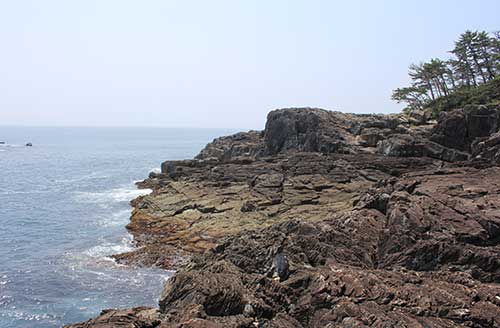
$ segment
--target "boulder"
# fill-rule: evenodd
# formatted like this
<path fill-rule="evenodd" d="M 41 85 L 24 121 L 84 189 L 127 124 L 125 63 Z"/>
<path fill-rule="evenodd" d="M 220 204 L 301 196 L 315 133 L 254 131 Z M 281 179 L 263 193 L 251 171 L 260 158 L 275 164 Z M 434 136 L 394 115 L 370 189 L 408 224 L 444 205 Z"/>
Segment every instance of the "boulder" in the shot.
<path fill-rule="evenodd" d="M 216 159 L 220 161 L 228 160 L 237 157 L 257 157 L 263 155 L 264 151 L 263 134 L 261 131 L 250 131 L 248 132 L 242 132 L 229 136 L 221 137 L 215 139 L 204 148 L 200 152 L 195 158 L 200 160 L 207 159 Z"/>
<path fill-rule="evenodd" d="M 439 117 L 438 123 L 431 133 L 430 140 L 438 143 L 446 147 L 464 151 L 469 151 L 472 143 L 478 138 L 482 138 L 487 137 L 494 133 L 498 130 L 498 107 L 482 105 L 469 105 L 461 109 L 459 109 L 448 112 L 442 112 Z"/>
<path fill-rule="evenodd" d="M 268 115 L 264 133 L 264 139 L 267 150 L 269 154 L 275 154 L 290 150 L 308 152 L 321 152 L 325 153 L 344 152 L 349 148 L 342 131 L 339 127 L 345 122 L 336 119 L 335 115 L 328 111 L 320 109 L 302 108 L 295 109 L 284 109 L 271 111 Z"/>
<path fill-rule="evenodd" d="M 449 112 L 442 112 L 439 117 L 437 125 L 434 128 L 431 133 L 430 140 L 440 144 L 446 147 L 452 148 L 464 151 L 468 149 L 467 138 L 468 138 L 467 129 L 467 125 L 465 113 L 462 109 Z"/>
<path fill-rule="evenodd" d="M 474 141 L 476 138 L 487 137 L 494 133 L 498 130 L 498 109 L 492 106 L 480 105 L 469 105 L 463 108 L 466 114 L 467 136 L 470 142 Z"/>

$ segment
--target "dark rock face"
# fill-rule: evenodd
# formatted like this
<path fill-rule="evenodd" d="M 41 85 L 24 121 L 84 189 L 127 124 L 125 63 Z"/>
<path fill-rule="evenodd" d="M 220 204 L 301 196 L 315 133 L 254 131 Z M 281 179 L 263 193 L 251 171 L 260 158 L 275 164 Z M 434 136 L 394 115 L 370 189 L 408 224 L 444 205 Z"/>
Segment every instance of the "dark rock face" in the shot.
<path fill-rule="evenodd" d="M 262 138 L 262 132 L 258 131 L 251 131 L 247 132 L 242 132 L 229 136 L 217 138 L 213 142 L 208 144 L 195 158 L 200 160 L 214 158 L 223 161 L 240 156 L 251 157 L 257 157 L 263 155 L 264 146 Z"/>
<path fill-rule="evenodd" d="M 467 147 L 467 125 L 464 110 L 456 110 L 451 112 L 443 112 L 440 116 L 437 124 L 433 131 L 430 139 L 444 146 L 465 151 Z"/>
<path fill-rule="evenodd" d="M 289 271 L 289 265 L 287 257 L 281 252 L 274 256 L 272 263 L 271 270 L 272 277 L 276 277 L 280 279 L 280 281 L 282 281 L 286 280 L 289 276 L 290 272 Z"/>
<path fill-rule="evenodd" d="M 250 131 L 216 139 L 202 150 L 196 159 L 201 160 L 218 160 L 223 161 L 234 160 L 238 158 L 254 159 L 262 157 L 293 152 L 319 152 L 325 154 L 339 153 L 350 154 L 368 153 L 377 151 L 387 156 L 400 157 L 418 157 L 427 156 L 447 161 L 459 161 L 467 159 L 467 156 L 449 148 L 456 148 L 465 143 L 465 139 L 468 138 L 466 116 L 457 113 L 457 117 L 443 117 L 440 123 L 443 136 L 439 138 L 437 132 L 432 136 L 439 144 L 431 142 L 427 137 L 428 129 L 425 125 L 427 118 L 424 113 L 413 113 L 409 116 L 397 115 L 358 115 L 333 112 L 315 108 L 278 109 L 269 113 L 264 132 Z M 470 126 L 483 126 L 484 122 L 479 119 L 484 113 L 484 109 L 470 110 Z M 166 167 L 170 162 L 166 162 L 164 172 L 173 172 Z M 416 122 L 420 128 L 409 123 Z"/>
<path fill-rule="evenodd" d="M 462 109 L 455 110 L 450 112 L 441 112 L 438 123 L 434 129 L 430 138 L 431 140 L 447 147 L 465 151 L 469 150 L 471 144 L 475 139 L 489 136 L 498 130 L 498 114 L 499 110 L 497 107 L 482 105 L 470 105 Z"/>
<path fill-rule="evenodd" d="M 283 151 L 292 150 L 310 152 L 320 152 L 325 153 L 344 152 L 347 144 L 342 134 L 338 128 L 339 124 L 339 120 L 335 120 L 331 112 L 320 109 L 296 109 L 294 110 L 279 110 L 270 112 L 268 116 L 265 131 L 264 138 L 267 149 L 270 154 L 276 154 Z"/>
<path fill-rule="evenodd" d="M 134 211 L 128 228 L 140 249 L 114 257 L 121 263 L 180 269 L 166 284 L 157 309 L 107 310 L 99 317 L 72 327 L 281 327 L 500 327 L 500 167 L 500 137 L 497 132 L 496 109 L 477 106 L 444 114 L 433 129 L 421 119 L 418 126 L 409 124 L 420 117 L 341 114 L 315 109 L 280 110 L 271 112 L 264 132 L 250 132 L 216 139 L 193 160 L 164 162 L 161 174 L 153 174 L 140 185 L 153 189 L 153 193 L 133 200 Z"/>
<path fill-rule="evenodd" d="M 495 132 L 498 131 L 498 113 L 499 109 L 494 107 L 483 105 L 470 105 L 463 108 L 466 114 L 467 130 L 469 140 L 472 141 L 476 138 L 486 137 Z"/>

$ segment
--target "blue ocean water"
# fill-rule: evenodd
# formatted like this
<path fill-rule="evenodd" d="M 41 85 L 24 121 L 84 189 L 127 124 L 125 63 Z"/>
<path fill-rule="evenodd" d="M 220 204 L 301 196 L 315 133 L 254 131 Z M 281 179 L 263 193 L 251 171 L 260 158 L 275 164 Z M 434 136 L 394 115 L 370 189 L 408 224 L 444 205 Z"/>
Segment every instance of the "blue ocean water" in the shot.
<path fill-rule="evenodd" d="M 0 141 L 6 141 L 6 145 L 0 145 L 0 327 L 59 327 L 63 324 L 85 320 L 96 315 L 104 308 L 117 308 L 141 305 L 156 305 L 163 284 L 170 272 L 156 269 L 140 269 L 117 265 L 107 256 L 131 249 L 131 238 L 125 230 L 130 214 L 129 200 L 145 192 L 135 188 L 134 181 L 144 179 L 150 171 L 157 169 L 163 160 L 191 158 L 212 138 L 235 131 L 214 129 L 110 128 L 48 128 L 0 127 Z M 33 147 L 22 146 L 27 142 L 33 142 Z"/>

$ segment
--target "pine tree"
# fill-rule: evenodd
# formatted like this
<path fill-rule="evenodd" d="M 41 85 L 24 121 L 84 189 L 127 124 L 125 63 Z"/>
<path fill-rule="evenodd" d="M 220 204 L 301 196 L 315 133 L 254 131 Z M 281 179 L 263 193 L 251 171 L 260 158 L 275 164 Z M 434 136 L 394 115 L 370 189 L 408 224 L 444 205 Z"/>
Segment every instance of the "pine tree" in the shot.
<path fill-rule="evenodd" d="M 406 103 L 409 109 L 422 108 L 438 98 L 449 95 L 460 88 L 474 88 L 483 83 L 490 81 L 500 75 L 500 31 L 489 34 L 483 31 L 465 31 L 455 43 L 454 49 L 450 51 L 453 57 L 445 61 L 438 58 L 433 58 L 428 62 L 410 65 L 408 74 L 412 81 L 411 86 L 394 90 L 392 96 L 393 100 Z"/>

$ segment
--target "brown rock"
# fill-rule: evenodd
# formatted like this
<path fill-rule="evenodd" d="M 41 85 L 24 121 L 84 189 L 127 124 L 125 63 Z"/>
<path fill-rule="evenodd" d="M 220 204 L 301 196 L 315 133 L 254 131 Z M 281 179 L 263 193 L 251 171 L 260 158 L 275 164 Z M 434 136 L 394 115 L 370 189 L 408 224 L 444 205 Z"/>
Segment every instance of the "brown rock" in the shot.
<path fill-rule="evenodd" d="M 119 310 L 104 310 L 97 318 L 88 320 L 88 321 L 76 324 L 64 326 L 67 328 L 114 328 L 120 327 L 127 328 L 152 328 L 157 327 L 161 324 L 160 315 L 157 309 L 138 307 L 138 308 Z"/>
<path fill-rule="evenodd" d="M 313 109 L 280 110 L 271 112 L 264 133 L 252 132 L 216 139 L 193 160 L 164 162 L 161 174 L 153 174 L 140 185 L 153 189 L 153 193 L 133 201 L 134 211 L 128 228 L 140 248 L 132 252 L 115 256 L 118 262 L 180 269 L 167 283 L 160 299 L 160 309 L 107 310 L 99 317 L 73 327 L 296 327 L 500 327 L 500 168 L 494 166 L 500 158 L 494 111 L 489 108 L 475 107 L 444 114 L 429 138 L 429 125 L 414 126 L 402 115 L 352 115 Z M 468 150 L 471 145 L 473 160 L 467 162 Z"/>

